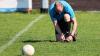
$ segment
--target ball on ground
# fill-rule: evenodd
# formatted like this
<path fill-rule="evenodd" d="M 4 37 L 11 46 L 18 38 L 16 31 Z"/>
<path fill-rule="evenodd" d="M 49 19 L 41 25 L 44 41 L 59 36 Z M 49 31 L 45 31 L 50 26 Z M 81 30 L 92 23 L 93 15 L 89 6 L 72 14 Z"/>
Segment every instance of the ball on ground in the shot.
<path fill-rule="evenodd" d="M 22 49 L 22 51 L 23 55 L 27 56 L 31 56 L 34 55 L 35 50 L 33 46 L 29 44 L 25 45 L 24 45 Z"/>

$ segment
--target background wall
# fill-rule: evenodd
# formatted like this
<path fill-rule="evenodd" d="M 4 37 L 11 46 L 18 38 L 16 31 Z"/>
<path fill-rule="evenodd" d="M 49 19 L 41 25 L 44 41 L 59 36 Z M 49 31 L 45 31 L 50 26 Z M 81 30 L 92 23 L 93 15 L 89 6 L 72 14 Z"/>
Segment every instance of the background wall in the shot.
<path fill-rule="evenodd" d="M 24 11 L 30 9 L 32 10 L 32 8 L 35 9 L 40 9 L 41 7 L 41 0 L 0 0 L 0 12 L 14 12 L 12 11 L 20 10 Z M 91 10 L 96 10 L 100 11 L 100 0 L 65 0 L 67 1 L 71 4 L 75 11 L 76 10 L 84 10 L 82 11 Z M 55 1 L 53 0 L 49 0 L 49 4 L 51 4 L 52 1 Z"/>
<path fill-rule="evenodd" d="M 67 3 L 70 3 L 74 9 L 75 10 L 84 10 L 82 11 L 86 10 L 84 11 L 89 10 L 100 10 L 100 0 L 65 0 L 69 2 Z M 40 7 L 40 0 L 32 0 L 33 2 L 32 1 L 33 5 L 33 9 L 39 9 Z M 49 0 L 49 4 L 53 1 L 55 0 Z"/>
<path fill-rule="evenodd" d="M 67 0 L 72 6 L 75 10 L 86 10 L 84 11 L 88 10 L 90 11 L 93 10 L 100 10 L 100 0 Z"/>

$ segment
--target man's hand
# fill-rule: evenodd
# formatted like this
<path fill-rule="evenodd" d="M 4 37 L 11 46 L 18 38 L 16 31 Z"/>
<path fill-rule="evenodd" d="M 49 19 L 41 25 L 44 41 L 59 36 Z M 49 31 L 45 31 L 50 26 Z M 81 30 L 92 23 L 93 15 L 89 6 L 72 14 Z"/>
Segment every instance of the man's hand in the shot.
<path fill-rule="evenodd" d="M 73 37 L 71 35 L 66 38 L 66 39 L 68 42 L 73 40 Z"/>
<path fill-rule="evenodd" d="M 61 34 L 60 35 L 60 39 L 64 41 L 65 39 L 65 37 L 63 33 Z"/>

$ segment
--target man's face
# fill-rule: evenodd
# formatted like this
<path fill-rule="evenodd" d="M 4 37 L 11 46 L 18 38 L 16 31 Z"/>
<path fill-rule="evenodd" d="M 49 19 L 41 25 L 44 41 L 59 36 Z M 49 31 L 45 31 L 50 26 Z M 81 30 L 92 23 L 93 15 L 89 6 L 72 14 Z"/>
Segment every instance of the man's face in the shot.
<path fill-rule="evenodd" d="M 58 12 L 59 13 L 63 11 L 63 7 L 61 3 L 56 3 L 56 12 Z"/>

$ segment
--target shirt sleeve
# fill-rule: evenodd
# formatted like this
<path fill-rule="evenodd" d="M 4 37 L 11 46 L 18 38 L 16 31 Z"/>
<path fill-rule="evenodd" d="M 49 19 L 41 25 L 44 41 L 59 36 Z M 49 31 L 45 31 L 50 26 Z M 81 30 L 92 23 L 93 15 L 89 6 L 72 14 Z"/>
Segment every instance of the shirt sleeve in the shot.
<path fill-rule="evenodd" d="M 75 16 L 74 12 L 72 8 L 68 3 L 63 1 L 63 3 L 62 3 L 64 7 L 65 12 L 67 12 L 70 16 L 72 20 Z"/>
<path fill-rule="evenodd" d="M 54 8 L 54 3 L 50 5 L 49 10 L 49 14 L 51 18 L 52 21 L 55 21 L 56 19 L 54 15 L 55 15 Z"/>
<path fill-rule="evenodd" d="M 50 16 L 52 21 L 55 21 L 56 19 L 54 16 L 54 15 L 53 11 L 49 11 Z"/>

